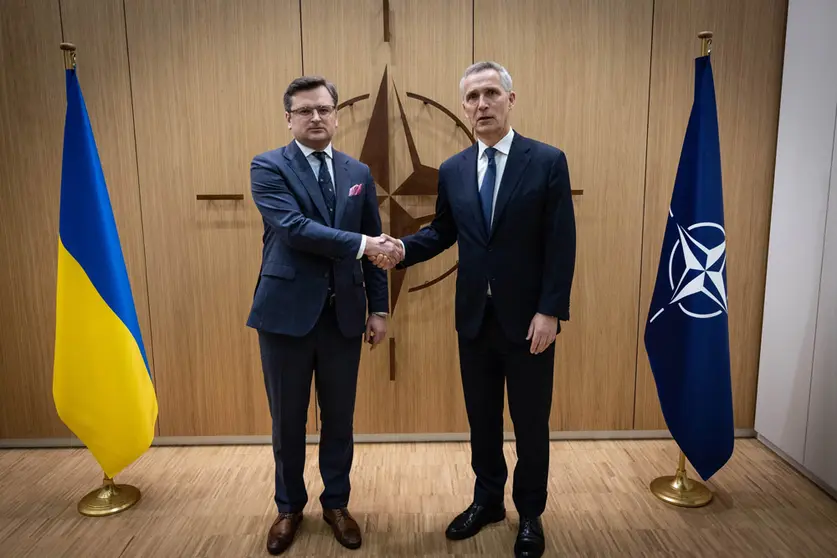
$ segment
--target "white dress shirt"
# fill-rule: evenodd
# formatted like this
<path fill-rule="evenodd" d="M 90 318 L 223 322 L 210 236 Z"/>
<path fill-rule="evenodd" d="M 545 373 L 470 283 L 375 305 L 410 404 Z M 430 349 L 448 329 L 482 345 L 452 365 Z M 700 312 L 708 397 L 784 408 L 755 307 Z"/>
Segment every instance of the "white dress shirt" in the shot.
<path fill-rule="evenodd" d="M 296 140 L 294 140 L 311 167 L 315 177 L 319 177 L 320 161 L 314 154 L 316 150 L 305 145 Z M 332 184 L 335 189 L 335 199 L 337 195 L 333 164 L 333 149 L 330 142 L 323 151 L 326 155 L 327 168 L 331 178 Z M 367 240 L 366 235 L 361 235 L 361 243 L 357 254 L 356 259 L 362 258 L 365 248 Z"/>

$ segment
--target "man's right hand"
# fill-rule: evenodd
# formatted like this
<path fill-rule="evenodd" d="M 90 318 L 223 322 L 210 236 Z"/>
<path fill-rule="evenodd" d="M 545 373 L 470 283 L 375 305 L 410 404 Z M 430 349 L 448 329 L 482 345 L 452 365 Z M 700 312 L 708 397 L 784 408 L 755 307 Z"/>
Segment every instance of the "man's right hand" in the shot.
<path fill-rule="evenodd" d="M 382 269 L 392 269 L 396 265 L 403 260 L 404 256 L 403 244 L 399 241 L 383 233 L 380 237 L 368 237 L 364 253 L 376 266 Z"/>

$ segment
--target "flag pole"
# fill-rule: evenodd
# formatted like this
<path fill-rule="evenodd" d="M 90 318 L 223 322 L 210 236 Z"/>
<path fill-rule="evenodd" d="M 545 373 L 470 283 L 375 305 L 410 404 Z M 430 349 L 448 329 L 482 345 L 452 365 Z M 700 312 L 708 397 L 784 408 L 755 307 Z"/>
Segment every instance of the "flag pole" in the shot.
<path fill-rule="evenodd" d="M 129 485 L 118 485 L 105 473 L 103 477 L 103 483 L 101 487 L 90 492 L 81 499 L 77 507 L 80 514 L 87 516 L 97 517 L 113 515 L 129 508 L 139 501 L 141 493 L 136 487 Z M 76 70 L 76 47 L 73 43 L 60 43 L 60 48 L 63 52 L 65 70 Z"/>
<path fill-rule="evenodd" d="M 662 476 L 653 480 L 650 485 L 651 492 L 661 500 L 674 505 L 684 507 L 700 507 L 709 504 L 713 497 L 712 492 L 703 484 L 687 476 L 685 455 L 681 449 L 679 453 L 678 466 L 674 476 Z M 701 41 L 701 56 L 710 56 L 713 35 L 712 31 L 704 31 L 697 34 Z"/>

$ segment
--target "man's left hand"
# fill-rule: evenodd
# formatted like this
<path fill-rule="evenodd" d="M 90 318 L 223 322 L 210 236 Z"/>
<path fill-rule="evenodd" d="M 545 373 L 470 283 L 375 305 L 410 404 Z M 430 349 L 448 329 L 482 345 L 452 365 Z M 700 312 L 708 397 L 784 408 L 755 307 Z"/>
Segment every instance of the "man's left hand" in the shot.
<path fill-rule="evenodd" d="M 367 321 L 365 334 L 364 338 L 365 342 L 371 344 L 373 349 L 385 340 L 387 332 L 387 321 L 384 317 L 376 315 L 370 315 Z"/>
<path fill-rule="evenodd" d="M 531 340 L 530 352 L 533 354 L 539 354 L 548 348 L 550 344 L 555 341 L 557 334 L 558 321 L 557 317 L 549 316 L 538 313 L 532 318 L 526 340 Z"/>

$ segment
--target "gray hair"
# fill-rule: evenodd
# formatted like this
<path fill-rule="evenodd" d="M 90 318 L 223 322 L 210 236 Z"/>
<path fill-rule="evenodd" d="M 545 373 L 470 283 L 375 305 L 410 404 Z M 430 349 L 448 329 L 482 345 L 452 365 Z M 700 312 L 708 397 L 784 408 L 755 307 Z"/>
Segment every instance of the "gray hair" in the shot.
<path fill-rule="evenodd" d="M 508 71 L 501 65 L 492 61 L 480 61 L 469 66 L 465 71 L 460 81 L 460 94 L 464 96 L 464 80 L 470 75 L 487 70 L 494 70 L 499 74 L 501 86 L 507 93 L 512 91 L 512 79 Z"/>

